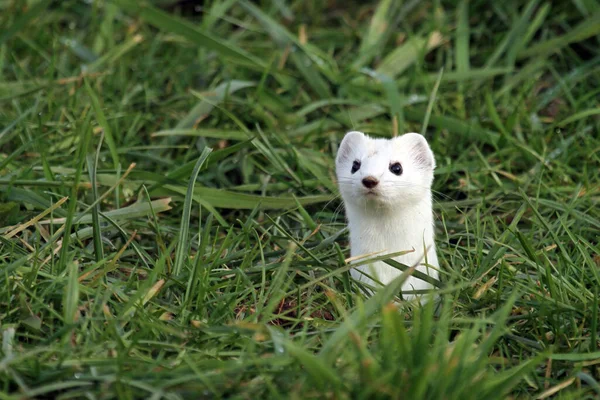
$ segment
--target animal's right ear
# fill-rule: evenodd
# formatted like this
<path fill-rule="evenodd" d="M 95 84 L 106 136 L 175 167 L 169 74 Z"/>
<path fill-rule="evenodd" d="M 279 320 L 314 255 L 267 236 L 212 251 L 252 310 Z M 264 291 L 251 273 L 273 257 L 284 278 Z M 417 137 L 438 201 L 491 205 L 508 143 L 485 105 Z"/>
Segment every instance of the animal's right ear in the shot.
<path fill-rule="evenodd" d="M 346 134 L 340 145 L 337 153 L 336 162 L 337 165 L 341 164 L 353 159 L 357 149 L 365 139 L 364 133 L 357 131 L 351 131 Z"/>

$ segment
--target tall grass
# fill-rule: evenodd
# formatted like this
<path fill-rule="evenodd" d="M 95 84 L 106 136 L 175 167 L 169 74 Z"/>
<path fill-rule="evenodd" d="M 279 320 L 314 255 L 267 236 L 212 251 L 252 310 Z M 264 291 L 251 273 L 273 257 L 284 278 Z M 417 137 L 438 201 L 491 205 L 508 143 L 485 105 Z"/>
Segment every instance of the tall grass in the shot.
<path fill-rule="evenodd" d="M 252 398 L 395 398 L 399 399 L 594 398 L 600 396 L 598 317 L 600 198 L 600 3 L 596 0 L 486 2 L 482 1 L 247 1 L 43 1 L 7 0 L 0 7 L 0 398 Z M 439 303 L 418 307 L 395 300 L 406 274 L 367 299 L 349 276 L 347 230 L 334 179 L 333 156 L 344 133 L 352 129 L 387 138 L 408 131 L 423 131 L 435 152 L 438 166 L 434 182 L 437 243 L 442 271 Z"/>

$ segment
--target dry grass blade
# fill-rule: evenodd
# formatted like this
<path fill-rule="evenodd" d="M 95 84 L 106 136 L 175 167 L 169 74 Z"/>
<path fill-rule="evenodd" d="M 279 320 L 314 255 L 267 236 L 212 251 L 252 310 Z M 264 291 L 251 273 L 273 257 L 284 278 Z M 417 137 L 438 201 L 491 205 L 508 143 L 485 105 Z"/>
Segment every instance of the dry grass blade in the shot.
<path fill-rule="evenodd" d="M 12 237 L 26 229 L 31 226 L 39 222 L 44 223 L 43 221 L 40 222 L 41 219 L 61 206 L 69 197 L 63 197 L 49 208 L 45 210 L 41 213 L 36 216 L 25 223 L 12 228 L 12 230 L 10 230 L 3 236 L 8 239 Z"/>

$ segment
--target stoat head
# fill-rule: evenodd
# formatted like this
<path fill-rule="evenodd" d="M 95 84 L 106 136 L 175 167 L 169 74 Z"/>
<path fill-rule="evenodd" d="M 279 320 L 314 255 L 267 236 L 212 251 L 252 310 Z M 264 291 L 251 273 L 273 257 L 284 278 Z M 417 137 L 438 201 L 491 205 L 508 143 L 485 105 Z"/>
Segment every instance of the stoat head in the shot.
<path fill-rule="evenodd" d="M 347 205 L 385 207 L 391 208 L 414 204 L 431 197 L 431 187 L 435 162 L 433 154 L 426 140 L 422 135 L 415 133 L 410 133 L 391 139 L 370 138 L 361 132 L 354 131 L 346 134 L 339 148 L 336 159 L 336 170 L 339 187 L 343 200 Z"/>

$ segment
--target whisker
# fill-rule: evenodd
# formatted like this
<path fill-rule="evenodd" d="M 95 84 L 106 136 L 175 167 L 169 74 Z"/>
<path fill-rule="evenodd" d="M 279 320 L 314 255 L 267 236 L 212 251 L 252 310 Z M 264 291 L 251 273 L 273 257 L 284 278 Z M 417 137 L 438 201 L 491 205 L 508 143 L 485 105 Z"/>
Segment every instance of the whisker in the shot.
<path fill-rule="evenodd" d="M 432 194 L 443 198 L 450 201 L 454 201 L 455 199 L 439 191 L 432 189 L 428 186 L 405 182 L 385 182 L 381 185 L 384 187 L 418 187 L 431 190 Z M 350 179 L 346 181 L 337 181 L 338 185 L 350 185 L 355 183 Z"/>

